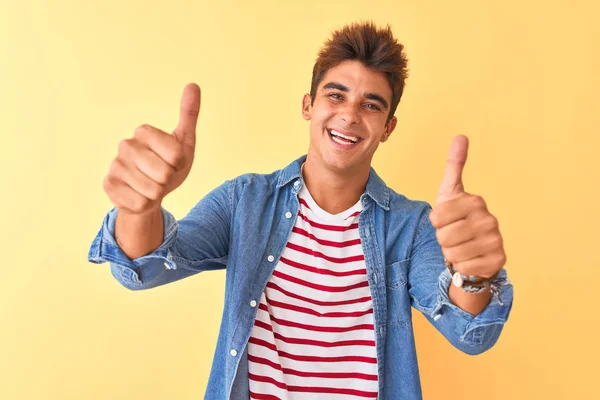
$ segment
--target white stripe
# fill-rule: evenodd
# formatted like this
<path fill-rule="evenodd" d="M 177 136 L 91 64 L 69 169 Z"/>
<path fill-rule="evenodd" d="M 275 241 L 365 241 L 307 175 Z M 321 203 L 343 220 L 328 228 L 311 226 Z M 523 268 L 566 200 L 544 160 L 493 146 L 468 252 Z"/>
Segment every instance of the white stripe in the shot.
<path fill-rule="evenodd" d="M 373 352 L 375 347 L 352 345 L 353 346 L 326 347 L 289 343 L 274 338 L 273 333 L 264 329 L 255 327 L 252 334 L 254 338 L 260 339 L 272 344 L 275 342 L 276 348 L 281 352 L 286 352 L 291 354 L 324 357 L 340 357 L 349 356 L 374 357 Z M 295 337 L 304 339 L 307 337 L 297 336 Z M 312 336 L 309 340 L 316 340 Z"/>
<path fill-rule="evenodd" d="M 291 298 L 277 290 L 268 288 L 266 290 L 269 300 L 272 300 L 295 305 L 299 307 L 308 308 L 322 314 L 330 312 L 350 312 L 365 311 L 372 308 L 372 300 L 352 304 L 332 305 L 319 305 L 305 301 Z"/>
<path fill-rule="evenodd" d="M 321 341 L 334 342 L 353 340 L 365 340 L 374 341 L 374 333 L 367 330 L 358 330 L 343 332 L 333 332 L 309 331 L 304 329 L 282 325 L 270 320 L 269 315 L 266 311 L 258 310 L 257 316 L 257 320 L 272 326 L 274 331 L 284 336 L 293 338 L 295 337 Z M 252 328 L 264 330 L 264 329 L 257 327 Z"/>
<path fill-rule="evenodd" d="M 357 275 L 337 276 L 309 271 L 296 266 L 288 265 L 287 263 L 280 261 L 277 266 L 277 271 L 308 282 L 320 285 L 334 287 L 345 287 L 361 283 L 367 280 L 365 274 Z M 330 265 L 322 265 L 326 263 L 316 259 L 301 259 L 289 257 L 284 258 L 310 267 L 328 270 L 336 270 Z M 364 269 L 364 262 L 351 263 L 355 266 L 347 270 L 359 270 Z M 319 289 L 310 289 L 314 291 Z"/>
<path fill-rule="evenodd" d="M 286 279 L 275 276 L 272 276 L 270 281 L 285 290 L 293 293 L 299 296 L 310 298 L 314 300 L 321 301 L 336 302 L 357 299 L 370 296 L 370 289 L 368 285 L 339 292 L 331 292 L 316 289 L 306 286 L 306 284 L 296 283 Z M 332 286 L 336 287 L 335 282 L 328 282 L 328 286 Z M 319 282 L 319 286 L 325 283 Z M 366 276 L 362 278 L 366 281 Z M 316 283 L 309 280 L 307 282 Z"/>

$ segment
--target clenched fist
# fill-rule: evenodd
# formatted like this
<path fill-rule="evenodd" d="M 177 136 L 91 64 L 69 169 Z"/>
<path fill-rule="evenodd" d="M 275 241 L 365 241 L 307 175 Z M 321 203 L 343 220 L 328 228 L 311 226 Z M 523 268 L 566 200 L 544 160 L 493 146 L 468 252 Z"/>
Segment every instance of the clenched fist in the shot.
<path fill-rule="evenodd" d="M 191 83 L 186 86 L 182 94 L 179 123 L 172 135 L 149 125 L 143 125 L 137 128 L 132 138 L 121 141 L 116 158 L 112 161 L 108 174 L 103 181 L 103 187 L 114 206 L 118 208 L 120 212 L 139 215 L 154 211 L 161 206 L 162 199 L 169 193 L 181 185 L 188 175 L 191 169 L 194 157 L 196 138 L 196 127 L 200 106 L 200 88 L 195 84 Z"/>

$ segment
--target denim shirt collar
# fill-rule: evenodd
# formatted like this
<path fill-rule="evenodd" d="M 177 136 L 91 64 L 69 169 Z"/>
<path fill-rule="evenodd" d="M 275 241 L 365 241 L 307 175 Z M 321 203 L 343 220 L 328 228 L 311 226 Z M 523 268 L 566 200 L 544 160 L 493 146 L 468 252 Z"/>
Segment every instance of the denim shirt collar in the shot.
<path fill-rule="evenodd" d="M 378 205 L 385 210 L 389 212 L 390 190 L 381 178 L 378 176 L 373 167 L 370 167 L 370 172 L 365 193 Z M 295 179 L 298 178 L 302 179 L 301 168 L 307 157 L 307 155 L 303 155 L 291 163 L 280 171 L 277 183 L 277 188 L 280 188 L 288 184 Z"/>

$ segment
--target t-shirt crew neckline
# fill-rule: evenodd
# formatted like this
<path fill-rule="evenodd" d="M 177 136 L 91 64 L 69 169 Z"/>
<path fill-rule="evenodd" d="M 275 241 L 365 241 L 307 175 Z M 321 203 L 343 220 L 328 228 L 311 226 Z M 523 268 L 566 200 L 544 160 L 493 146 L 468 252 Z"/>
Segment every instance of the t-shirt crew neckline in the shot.
<path fill-rule="evenodd" d="M 311 195 L 305 183 L 301 189 L 298 193 L 298 197 L 304 199 L 308 205 L 310 209 L 319 219 L 330 222 L 339 221 L 344 221 L 357 212 L 362 211 L 362 206 L 360 198 L 355 205 L 346 210 L 336 214 L 332 214 L 322 209 L 315 201 Z M 304 178 L 303 170 L 304 164 L 303 164 L 301 169 L 303 177 Z"/>

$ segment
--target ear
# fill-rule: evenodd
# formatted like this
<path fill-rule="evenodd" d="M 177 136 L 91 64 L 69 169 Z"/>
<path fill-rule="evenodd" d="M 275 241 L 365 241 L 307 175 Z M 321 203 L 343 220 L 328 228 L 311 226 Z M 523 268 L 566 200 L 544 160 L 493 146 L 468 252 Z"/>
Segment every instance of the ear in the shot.
<path fill-rule="evenodd" d="M 387 141 L 389 137 L 395 128 L 397 123 L 397 119 L 395 116 L 386 124 L 386 128 L 382 136 L 381 141 L 382 142 L 383 142 Z"/>
<path fill-rule="evenodd" d="M 312 107 L 311 103 L 312 99 L 310 95 L 308 93 L 304 95 L 302 103 L 302 114 L 303 118 L 307 121 L 311 119 L 311 113 Z"/>

